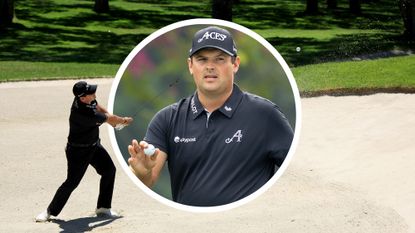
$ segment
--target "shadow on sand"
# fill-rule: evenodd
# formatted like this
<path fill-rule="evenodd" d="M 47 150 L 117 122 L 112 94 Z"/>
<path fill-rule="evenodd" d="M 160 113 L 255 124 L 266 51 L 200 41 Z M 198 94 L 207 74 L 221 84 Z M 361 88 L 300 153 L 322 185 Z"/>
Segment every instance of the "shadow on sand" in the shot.
<path fill-rule="evenodd" d="M 89 217 L 83 217 L 67 221 L 59 219 L 54 219 L 50 221 L 57 224 L 58 224 L 61 229 L 60 233 L 72 233 L 76 232 L 78 233 L 83 232 L 87 232 L 91 231 L 96 228 L 101 227 L 102 227 L 111 223 L 115 220 L 121 218 L 122 218 L 122 216 L 114 218 L 115 217 L 109 218 L 111 217 L 101 217 L 91 216 Z"/>

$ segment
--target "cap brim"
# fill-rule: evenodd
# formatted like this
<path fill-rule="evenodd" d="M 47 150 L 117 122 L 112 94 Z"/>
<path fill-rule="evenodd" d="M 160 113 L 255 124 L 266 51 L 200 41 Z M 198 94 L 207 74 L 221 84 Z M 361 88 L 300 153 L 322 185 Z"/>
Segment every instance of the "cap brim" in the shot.
<path fill-rule="evenodd" d="M 87 90 L 86 94 L 94 94 L 95 93 L 97 89 L 97 85 L 91 84 L 89 86 L 88 92 Z"/>
<path fill-rule="evenodd" d="M 206 45 L 201 47 L 200 47 L 190 53 L 189 57 L 193 56 L 193 55 L 203 49 L 212 48 L 214 48 L 222 51 L 226 53 L 231 56 L 236 56 L 236 54 L 231 53 L 231 52 L 224 49 L 218 46 L 210 45 Z"/>

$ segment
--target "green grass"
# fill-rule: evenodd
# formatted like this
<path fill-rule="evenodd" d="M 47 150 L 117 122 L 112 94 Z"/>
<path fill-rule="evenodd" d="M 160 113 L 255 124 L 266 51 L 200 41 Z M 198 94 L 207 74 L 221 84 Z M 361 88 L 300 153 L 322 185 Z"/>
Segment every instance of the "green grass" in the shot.
<path fill-rule="evenodd" d="M 409 92 L 413 93 L 415 90 L 415 81 L 413 75 L 415 64 L 415 55 L 408 56 L 359 61 L 339 62 L 330 62 L 326 63 L 309 65 L 291 68 L 299 89 L 303 96 L 309 96 L 334 93 L 343 94 L 347 93 L 358 94 L 372 93 L 377 91 L 402 92 Z M 118 65 L 106 64 L 76 63 L 23 62 L 0 62 L 1 71 L 0 74 L 0 81 L 11 81 L 30 80 L 53 79 L 84 78 L 107 77 L 114 77 L 119 67 Z"/>
<path fill-rule="evenodd" d="M 292 69 L 295 78 L 300 91 L 305 95 L 315 95 L 335 93 L 342 94 L 346 93 L 361 94 L 376 92 L 380 90 L 393 92 L 397 91 L 414 92 L 415 88 L 415 79 L 413 78 L 415 63 L 415 55 L 399 57 L 372 60 L 341 62 L 334 62 L 312 65 L 308 65 Z"/>
<path fill-rule="evenodd" d="M 75 63 L 34 62 L 16 61 L 0 61 L 0 82 L 9 81 L 35 80 L 58 79 L 83 78 L 112 77 L 114 77 L 118 69 L 118 65 L 110 64 Z"/>

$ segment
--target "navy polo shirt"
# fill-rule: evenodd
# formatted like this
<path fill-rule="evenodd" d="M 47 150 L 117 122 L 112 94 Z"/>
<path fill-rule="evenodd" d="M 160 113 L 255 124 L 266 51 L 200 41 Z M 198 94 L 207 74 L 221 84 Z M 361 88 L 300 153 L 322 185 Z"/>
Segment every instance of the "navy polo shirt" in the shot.
<path fill-rule="evenodd" d="M 99 138 L 99 126 L 107 120 L 106 114 L 97 111 L 97 104 L 98 104 L 96 100 L 92 101 L 91 104 L 85 104 L 75 97 L 73 103 L 71 107 L 71 113 L 69 119 L 70 128 L 68 138 L 68 142 L 71 143 L 82 144 L 86 145 L 96 143 Z"/>
<path fill-rule="evenodd" d="M 275 104 L 266 99 L 240 90 L 235 84 L 231 95 L 222 107 L 211 113 L 209 117 L 199 101 L 197 93 L 165 108 L 158 112 L 151 121 L 147 130 L 145 140 L 166 153 L 170 175 L 173 200 L 179 203 L 196 206 L 213 206 L 227 204 L 238 200 L 254 192 L 264 185 L 275 173 L 276 166 L 280 166 L 284 160 L 289 149 L 293 138 L 293 131 L 286 118 Z"/>

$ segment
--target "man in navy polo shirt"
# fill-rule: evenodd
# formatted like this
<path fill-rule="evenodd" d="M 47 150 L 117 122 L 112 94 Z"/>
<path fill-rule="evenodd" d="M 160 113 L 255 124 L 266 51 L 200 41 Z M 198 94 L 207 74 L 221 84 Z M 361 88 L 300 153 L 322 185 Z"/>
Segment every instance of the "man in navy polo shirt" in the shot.
<path fill-rule="evenodd" d="M 234 77 L 239 68 L 240 60 L 232 35 L 226 30 L 218 27 L 207 27 L 197 32 L 194 36 L 188 60 L 188 67 L 196 86 L 196 92 L 192 95 L 159 111 L 150 122 L 144 140 L 139 143 L 134 139 L 128 148 L 130 156 L 128 161 L 133 172 L 143 183 L 150 187 L 156 182 L 166 161 L 170 172 L 173 200 L 178 203 L 195 206 L 216 206 L 230 203 L 250 195 L 264 185 L 273 175 L 284 160 L 293 140 L 293 131 L 286 118 L 276 105 L 267 99 L 242 91 L 234 82 Z M 143 151 L 149 144 L 153 144 L 157 148 L 154 156 L 146 156 Z"/>

